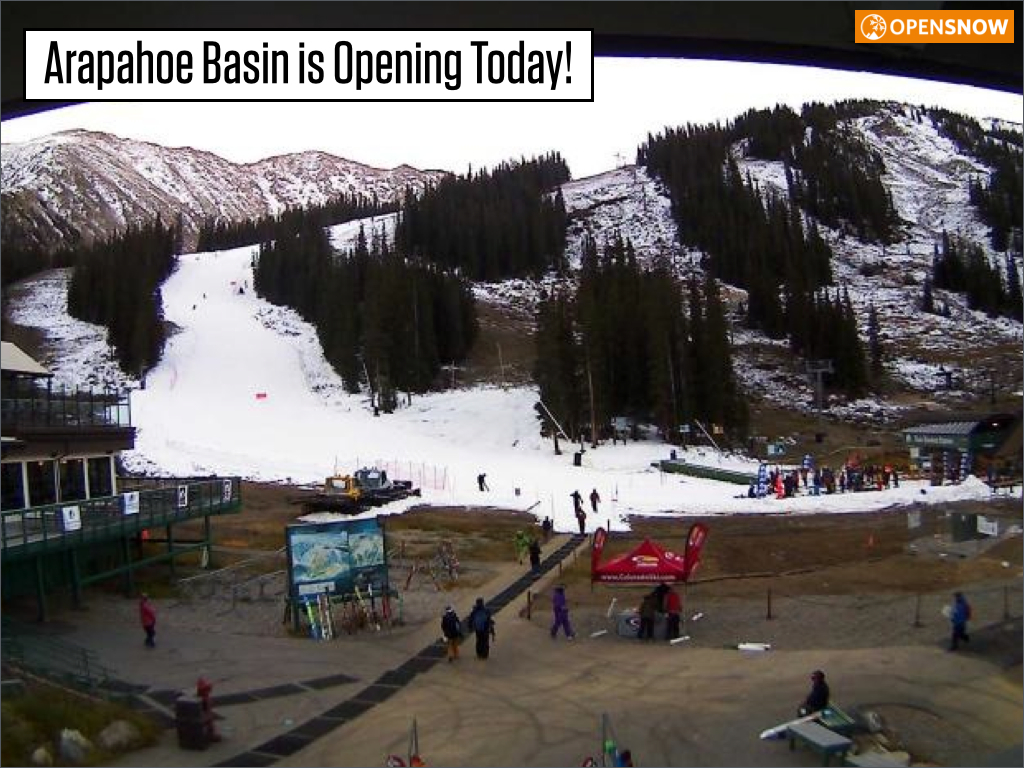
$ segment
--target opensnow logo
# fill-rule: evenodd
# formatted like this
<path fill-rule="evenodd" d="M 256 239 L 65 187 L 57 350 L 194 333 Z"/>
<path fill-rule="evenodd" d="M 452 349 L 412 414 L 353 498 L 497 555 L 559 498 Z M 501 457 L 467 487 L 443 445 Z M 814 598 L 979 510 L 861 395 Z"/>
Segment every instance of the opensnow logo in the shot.
<path fill-rule="evenodd" d="M 877 14 L 871 14 L 864 17 L 861 22 L 860 29 L 862 35 L 869 40 L 877 40 L 881 38 L 886 34 L 887 26 L 885 19 Z"/>
<path fill-rule="evenodd" d="M 855 10 L 854 36 L 857 43 L 913 44 L 924 43 L 1014 43 L 1014 10 L 973 10 L 939 11 L 914 9 L 910 10 Z"/>

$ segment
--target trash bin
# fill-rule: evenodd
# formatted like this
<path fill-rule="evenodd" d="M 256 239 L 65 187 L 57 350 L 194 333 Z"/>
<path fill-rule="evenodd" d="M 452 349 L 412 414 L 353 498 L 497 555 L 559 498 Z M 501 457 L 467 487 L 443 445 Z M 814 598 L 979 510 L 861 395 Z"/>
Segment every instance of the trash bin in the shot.
<path fill-rule="evenodd" d="M 573 457 L 573 464 L 578 467 L 582 466 L 582 452 L 574 452 Z"/>
<path fill-rule="evenodd" d="M 182 749 L 197 750 L 204 750 L 210 745 L 209 732 L 206 720 L 207 715 L 203 707 L 203 702 L 199 697 L 191 696 L 179 696 L 175 703 L 175 718 L 179 745 Z"/>

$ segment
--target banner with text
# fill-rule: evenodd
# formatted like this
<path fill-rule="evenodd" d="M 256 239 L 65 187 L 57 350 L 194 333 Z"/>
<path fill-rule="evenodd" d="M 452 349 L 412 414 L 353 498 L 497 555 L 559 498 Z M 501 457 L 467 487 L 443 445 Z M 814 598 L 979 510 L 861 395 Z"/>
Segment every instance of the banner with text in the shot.
<path fill-rule="evenodd" d="M 25 90 L 27 99 L 73 100 L 204 101 L 261 100 L 306 101 L 593 101 L 593 59 L 591 30 L 147 30 L 26 30 Z"/>

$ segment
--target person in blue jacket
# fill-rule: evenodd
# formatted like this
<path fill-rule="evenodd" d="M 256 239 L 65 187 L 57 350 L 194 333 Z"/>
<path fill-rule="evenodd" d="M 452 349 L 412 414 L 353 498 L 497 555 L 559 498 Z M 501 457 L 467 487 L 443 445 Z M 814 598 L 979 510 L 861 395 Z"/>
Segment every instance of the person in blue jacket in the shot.
<path fill-rule="evenodd" d="M 490 645 L 496 636 L 494 619 L 490 610 L 486 607 L 483 598 L 478 598 L 467 620 L 468 627 L 474 632 L 476 640 L 476 657 L 483 660 L 489 658 Z"/>
<path fill-rule="evenodd" d="M 950 618 L 952 629 L 950 651 L 957 651 L 959 639 L 969 643 L 969 637 L 967 633 L 967 623 L 971 616 L 971 607 L 961 591 L 954 594 L 954 602 L 951 609 Z"/>

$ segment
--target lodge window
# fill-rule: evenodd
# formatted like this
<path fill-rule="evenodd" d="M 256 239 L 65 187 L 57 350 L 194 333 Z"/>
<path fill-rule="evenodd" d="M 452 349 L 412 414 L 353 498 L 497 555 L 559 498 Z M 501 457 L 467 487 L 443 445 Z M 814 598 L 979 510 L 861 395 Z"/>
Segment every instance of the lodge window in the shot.
<path fill-rule="evenodd" d="M 28 462 L 29 503 L 33 506 L 38 506 L 56 503 L 57 499 L 57 492 L 54 469 L 55 462 L 50 460 Z"/>
<path fill-rule="evenodd" d="M 84 459 L 66 459 L 60 462 L 60 494 L 61 502 L 86 499 L 85 473 Z"/>
<path fill-rule="evenodd" d="M 106 457 L 88 458 L 88 470 L 89 492 L 90 498 L 110 496 L 113 494 L 111 475 L 111 460 Z"/>
<path fill-rule="evenodd" d="M 0 464 L 0 492 L 2 492 L 2 501 L 0 507 L 3 511 L 21 509 L 25 508 L 25 500 L 22 467 L 20 462 Z"/>

